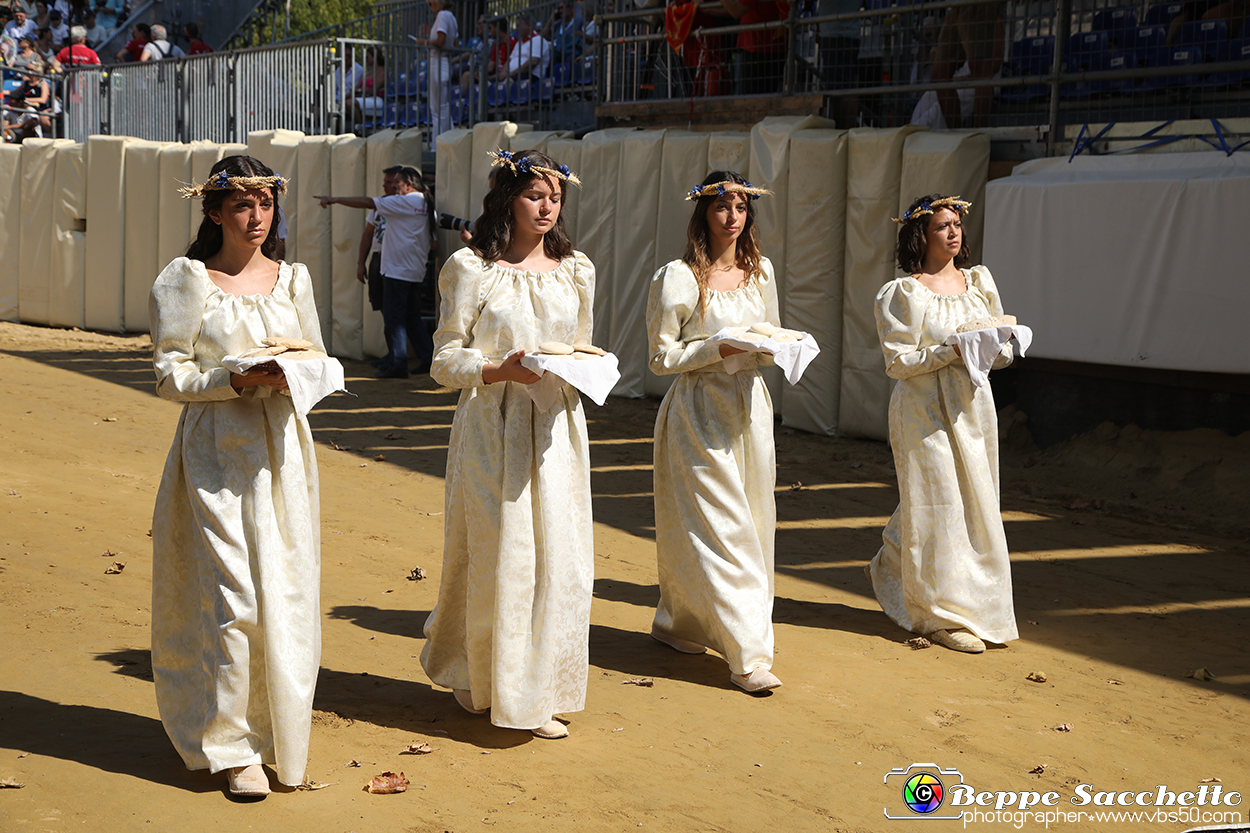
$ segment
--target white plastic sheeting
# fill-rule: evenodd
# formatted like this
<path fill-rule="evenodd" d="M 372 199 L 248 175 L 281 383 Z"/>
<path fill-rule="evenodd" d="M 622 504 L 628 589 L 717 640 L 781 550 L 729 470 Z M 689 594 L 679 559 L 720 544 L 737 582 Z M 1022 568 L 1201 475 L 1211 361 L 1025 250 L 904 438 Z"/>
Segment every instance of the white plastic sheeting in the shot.
<path fill-rule="evenodd" d="M 784 387 L 782 414 L 784 424 L 817 434 L 834 435 L 838 429 L 842 336 L 843 275 L 845 244 L 845 204 L 848 138 L 846 131 L 826 129 L 797 130 L 790 138 L 790 171 L 787 205 L 787 270 L 785 326 L 812 333 L 821 349 L 797 385 Z"/>
<path fill-rule="evenodd" d="M 1243 152 L 1229 157 L 1213 152 L 1038 160 L 1018 166 L 1012 176 L 990 182 L 986 190 L 985 261 L 1003 295 L 1006 311 L 1033 329 L 1035 339 L 1028 355 L 1046 358 L 1178 370 L 1236 373 L 1250 373 L 1250 360 L 1242 343 L 1250 295 L 1244 252 L 1237 243 L 1245 233 L 1247 197 L 1250 193 L 1250 159 Z"/>
<path fill-rule="evenodd" d="M 888 436 L 887 413 L 891 383 L 884 371 L 884 361 L 875 325 L 874 302 L 879 288 L 897 275 L 893 254 L 898 230 L 891 218 L 898 216 L 903 149 L 908 136 L 922 128 L 906 126 L 892 129 L 855 128 L 849 132 L 846 197 L 846 239 L 844 267 L 842 366 L 839 408 L 839 431 L 845 434 L 884 440 Z"/>
<path fill-rule="evenodd" d="M 596 266 L 596 287 L 594 303 L 594 327 L 596 340 L 606 349 L 615 352 L 613 320 L 616 314 L 617 269 L 616 254 L 617 206 L 627 202 L 637 209 L 649 210 L 655 203 L 632 202 L 632 194 L 619 192 L 622 140 L 632 129 L 613 128 L 608 130 L 592 132 L 583 139 L 580 176 L 585 185 L 579 204 L 578 235 L 574 242 L 576 247 L 587 255 Z M 613 395 L 638 396 L 641 374 L 636 372 L 626 377 L 627 368 L 621 366 L 622 377 Z"/>

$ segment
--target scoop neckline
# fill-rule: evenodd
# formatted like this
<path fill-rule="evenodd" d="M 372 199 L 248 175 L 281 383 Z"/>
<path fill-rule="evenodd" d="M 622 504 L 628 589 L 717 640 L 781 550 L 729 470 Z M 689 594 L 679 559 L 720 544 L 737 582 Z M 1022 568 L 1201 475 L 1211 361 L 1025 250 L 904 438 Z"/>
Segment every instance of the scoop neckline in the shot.
<path fill-rule="evenodd" d="M 907 277 L 914 281 L 924 290 L 935 297 L 940 298 L 960 298 L 966 295 L 974 288 L 971 279 L 971 270 L 967 268 L 959 268 L 965 280 L 965 288 L 962 292 L 955 294 L 945 294 L 936 292 L 924 284 L 914 275 L 908 275 Z"/>
<path fill-rule="evenodd" d="M 575 255 L 571 255 L 560 259 L 555 267 L 547 271 L 543 272 L 518 268 L 497 260 L 488 262 L 498 268 L 505 269 L 522 275 L 545 276 L 551 275 L 563 269 L 566 263 L 575 259 Z"/>
<path fill-rule="evenodd" d="M 199 260 L 191 261 L 198 265 L 202 272 L 203 276 L 214 290 L 228 297 L 241 300 L 250 299 L 260 299 L 272 297 L 289 271 L 290 265 L 284 260 L 278 260 L 278 273 L 274 284 L 267 293 L 254 293 L 243 295 L 237 295 L 224 289 L 213 280 L 205 263 Z"/>

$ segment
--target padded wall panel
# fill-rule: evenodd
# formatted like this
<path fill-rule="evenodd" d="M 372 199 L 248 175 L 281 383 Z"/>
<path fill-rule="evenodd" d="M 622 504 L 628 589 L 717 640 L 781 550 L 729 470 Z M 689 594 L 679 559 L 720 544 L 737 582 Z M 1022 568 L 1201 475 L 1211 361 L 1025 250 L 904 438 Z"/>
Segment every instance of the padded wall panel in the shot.
<path fill-rule="evenodd" d="M 303 262 L 294 230 L 297 226 L 302 183 L 298 173 L 298 160 L 299 148 L 304 138 L 304 133 L 296 131 L 278 130 L 270 141 L 269 158 L 260 160 L 270 167 L 274 172 L 287 178 L 287 190 L 278 203 L 282 208 L 287 229 L 286 249 L 284 257 L 286 262 Z"/>
<path fill-rule="evenodd" d="M 175 258 L 184 254 L 190 241 L 187 231 L 191 222 L 193 204 L 200 200 L 185 199 L 178 192 L 178 188 L 191 181 L 192 173 L 191 161 L 192 149 L 189 144 L 169 143 L 162 148 L 158 157 L 159 179 L 158 189 L 152 196 L 157 205 L 159 214 L 156 229 L 157 256 L 161 269 Z"/>
<path fill-rule="evenodd" d="M 437 207 L 440 212 L 463 218 L 474 219 L 480 214 L 480 200 L 476 203 L 471 202 L 473 131 L 466 129 L 456 129 L 442 133 L 437 140 L 435 188 Z M 438 265 L 439 269 L 452 253 L 464 246 L 457 234 L 439 229 Z"/>
<path fill-rule="evenodd" d="M 73 144 L 66 140 L 42 139 L 28 139 L 22 144 L 21 167 L 21 220 L 20 231 L 22 242 L 20 249 L 18 283 L 20 320 L 27 323 L 50 324 L 49 309 L 49 282 L 52 259 L 52 235 L 54 195 L 57 146 L 63 144 Z"/>
<path fill-rule="evenodd" d="M 159 201 L 157 196 L 162 185 L 160 174 L 160 155 L 165 143 L 142 140 L 133 140 L 125 146 L 125 211 L 126 217 L 124 247 L 124 324 L 127 332 L 149 332 L 148 307 L 150 290 L 160 272 L 168 262 L 160 260 L 157 243 L 159 224 Z"/>
<path fill-rule="evenodd" d="M 621 138 L 620 165 L 615 187 L 611 189 L 617 195 L 617 202 L 611 213 L 615 220 L 614 285 L 612 296 L 613 312 L 608 334 L 610 347 L 620 361 L 621 378 L 614 390 L 615 395 L 637 397 L 645 396 L 645 378 L 647 373 L 646 307 L 650 280 L 657 267 L 656 235 L 653 221 L 661 198 L 660 179 L 653 174 L 661 168 L 665 130 L 630 131 Z"/>
<path fill-rule="evenodd" d="M 581 177 L 586 184 L 584 192 L 580 195 L 578 231 L 579 248 L 596 266 L 596 282 L 594 306 L 594 327 L 596 338 L 606 349 L 615 352 L 617 346 L 613 339 L 617 283 L 616 260 L 616 226 L 615 211 L 621 197 L 617 190 L 619 180 L 622 139 L 629 129 L 613 128 L 588 134 L 582 141 Z M 636 395 L 619 382 L 612 395 Z M 623 381 L 627 378 L 627 368 L 622 360 L 620 368 Z"/>
<path fill-rule="evenodd" d="M 89 137 L 86 146 L 86 191 L 87 225 L 84 276 L 84 325 L 89 329 L 117 332 L 124 331 L 125 150 L 131 138 L 94 135 Z"/>
<path fill-rule="evenodd" d="M 972 265 L 982 263 L 983 234 L 986 216 L 984 202 L 990 152 L 990 138 L 987 134 L 950 131 L 927 131 L 908 135 L 904 147 L 900 183 L 900 201 L 895 216 L 900 217 L 917 197 L 929 194 L 959 195 L 972 202 L 973 207 L 964 218 L 963 226 L 970 250 Z"/>
<path fill-rule="evenodd" d="M 903 150 L 908 137 L 923 128 L 906 126 L 893 129 L 853 128 L 849 134 L 847 166 L 846 237 L 843 303 L 843 348 L 839 408 L 839 431 L 847 435 L 884 440 L 888 438 L 887 414 L 891 383 L 884 370 L 884 360 L 876 330 L 874 303 L 879 288 L 897 275 L 894 254 L 898 227 L 891 219 L 898 215 Z"/>
<path fill-rule="evenodd" d="M 693 204 L 685 199 L 685 195 L 703 176 L 702 171 L 707 162 L 709 141 L 708 134 L 669 129 L 664 136 L 662 158 L 659 170 L 659 186 L 655 225 L 656 253 L 653 274 L 646 277 L 648 292 L 651 277 L 665 264 L 682 256 L 686 243 L 686 232 Z M 675 380 L 675 376 L 657 376 L 646 369 L 644 356 L 644 389 L 648 395 L 663 396 Z M 645 317 L 643 327 L 645 335 Z"/>
<path fill-rule="evenodd" d="M 694 178 L 688 186 L 687 191 L 699 182 L 709 173 L 716 170 L 730 170 L 737 171 L 749 180 L 751 179 L 750 166 L 750 134 L 736 131 L 710 132 L 706 169 L 701 172 L 692 171 Z"/>
<path fill-rule="evenodd" d="M 47 231 L 51 235 L 53 244 L 48 286 L 49 322 L 57 326 L 82 328 L 85 324 L 84 306 L 85 232 L 86 195 L 87 191 L 85 146 L 76 142 L 56 147 L 52 224 Z"/>
<path fill-rule="evenodd" d="M 0 144 L 0 258 L 4 263 L 21 265 L 21 220 L 22 146 L 14 144 Z M 19 321 L 19 268 L 0 269 L 0 320 Z"/>
<path fill-rule="evenodd" d="M 335 205 L 324 210 L 330 213 L 332 286 L 331 302 L 333 323 L 331 351 L 336 356 L 355 359 L 363 359 L 363 315 L 366 304 L 364 291 L 356 276 L 360 238 L 364 228 L 364 211 Z M 331 147 L 330 183 L 332 195 L 352 196 L 366 194 L 365 172 L 366 168 L 365 139 L 345 135 L 337 137 Z"/>
<path fill-rule="evenodd" d="M 510 140 L 510 150 L 519 150 L 532 149 L 547 153 L 547 144 L 550 139 L 562 137 L 566 134 L 562 131 L 531 131 L 518 131 Z"/>
<path fill-rule="evenodd" d="M 324 342 L 328 345 L 332 340 L 332 261 L 331 216 L 328 209 L 322 210 L 315 196 L 331 194 L 331 148 L 336 136 L 308 136 L 300 144 L 298 150 L 297 169 L 294 175 L 301 183 L 294 224 L 288 223 L 288 233 L 296 240 L 301 262 L 307 267 L 312 281 L 318 316 Z"/>
<path fill-rule="evenodd" d="M 480 212 L 482 201 L 488 189 L 488 175 L 491 162 L 488 152 L 511 147 L 511 138 L 523 130 L 528 133 L 530 125 L 518 125 L 512 122 L 483 122 L 475 125 L 472 131 L 472 144 L 469 156 L 470 170 L 470 186 L 469 205 L 478 209 L 474 215 Z"/>
<path fill-rule="evenodd" d="M 784 324 L 811 333 L 822 349 L 796 386 L 785 386 L 783 423 L 813 433 L 832 435 L 837 431 L 840 387 L 847 147 L 846 131 L 826 129 L 800 130 L 791 135 L 787 212 L 787 303 Z"/>

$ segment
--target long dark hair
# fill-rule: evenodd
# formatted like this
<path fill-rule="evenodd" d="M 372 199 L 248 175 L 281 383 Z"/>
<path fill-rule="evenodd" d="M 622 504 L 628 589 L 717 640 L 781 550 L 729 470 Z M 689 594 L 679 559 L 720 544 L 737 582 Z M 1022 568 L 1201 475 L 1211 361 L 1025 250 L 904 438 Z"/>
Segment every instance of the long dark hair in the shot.
<path fill-rule="evenodd" d="M 208 190 L 203 193 L 202 206 L 203 220 L 195 238 L 186 249 L 185 257 L 205 262 L 219 252 L 223 244 L 223 235 L 220 225 L 209 216 L 210 212 L 221 209 L 227 196 L 234 192 L 229 190 Z M 250 156 L 236 155 L 223 158 L 212 167 L 209 180 L 223 172 L 232 177 L 273 176 L 274 172 L 267 166 Z M 279 205 L 277 188 L 270 187 L 274 206 L 274 214 L 268 236 L 261 246 L 261 255 L 274 260 L 278 245 L 277 231 Z"/>
<path fill-rule="evenodd" d="M 482 215 L 475 221 L 473 237 L 469 247 L 485 261 L 498 261 L 509 249 L 514 231 L 513 203 L 530 185 L 535 179 L 541 178 L 554 188 L 558 185 L 561 197 L 561 211 L 551 229 L 545 233 L 543 242 L 546 255 L 559 261 L 573 254 L 573 246 L 564 227 L 563 206 L 569 184 L 562 178 L 536 173 L 524 173 L 512 170 L 511 165 L 498 168 L 493 186 L 484 199 Z M 512 154 L 512 159 L 519 167 L 526 158 L 530 165 L 558 170 L 560 165 L 548 155 L 535 150 L 526 150 Z"/>
<path fill-rule="evenodd" d="M 697 198 L 687 231 L 687 245 L 682 259 L 694 274 L 699 290 L 699 307 L 701 316 L 706 312 L 707 284 L 711 271 L 711 262 L 709 254 L 709 239 L 710 233 L 707 218 L 708 208 L 723 195 L 713 194 Z M 747 209 L 745 225 L 736 242 L 736 253 L 735 264 L 744 271 L 748 279 L 760 274 L 763 257 L 759 247 L 756 229 L 754 201 L 748 194 L 738 194 L 745 199 Z M 713 171 L 700 183 L 701 187 L 715 183 L 732 182 L 745 185 L 748 181 L 735 171 Z"/>
<path fill-rule="evenodd" d="M 917 198 L 908 209 L 909 218 L 901 225 L 898 233 L 896 249 L 896 258 L 899 269 L 908 274 L 914 274 L 922 271 L 924 259 L 927 248 L 927 230 L 932 214 L 923 214 L 918 216 L 914 213 L 923 206 L 945 198 L 942 194 L 932 194 Z M 954 260 L 955 267 L 962 268 L 968 265 L 971 255 L 965 230 L 961 238 L 961 248 Z M 937 209 L 949 208 L 963 218 L 966 210 L 956 205 L 944 205 Z"/>

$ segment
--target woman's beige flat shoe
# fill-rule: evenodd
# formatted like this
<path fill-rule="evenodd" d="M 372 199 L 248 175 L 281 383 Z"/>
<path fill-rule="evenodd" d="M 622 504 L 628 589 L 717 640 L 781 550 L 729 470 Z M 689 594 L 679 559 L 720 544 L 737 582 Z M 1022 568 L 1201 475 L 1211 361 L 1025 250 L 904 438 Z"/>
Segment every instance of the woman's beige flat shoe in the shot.
<path fill-rule="evenodd" d="M 688 654 L 702 654 L 706 652 L 706 647 L 694 642 L 666 634 L 653 627 L 651 634 L 652 638 L 675 649 L 680 652 Z"/>
<path fill-rule="evenodd" d="M 731 673 L 731 682 L 748 693 L 758 693 L 771 690 L 780 687 L 783 683 L 771 671 L 763 669 L 757 669 L 746 675 Z"/>
<path fill-rule="evenodd" d="M 236 767 L 227 770 L 229 790 L 232 795 L 247 797 L 263 797 L 271 793 L 268 779 L 262 767 L 256 763 L 245 767 Z"/>
<path fill-rule="evenodd" d="M 540 738 L 549 739 L 559 739 L 568 737 L 569 733 L 567 727 L 562 723 L 553 718 L 542 726 L 531 730 L 534 735 Z"/>
<path fill-rule="evenodd" d="M 968 653 L 982 653 L 987 649 L 984 642 L 969 631 L 961 629 L 950 631 L 943 629 L 928 635 L 931 641 L 953 650 Z"/>
<path fill-rule="evenodd" d="M 453 690 L 453 694 L 458 704 L 464 709 L 472 714 L 480 714 L 484 713 L 488 710 L 484 708 L 475 708 L 470 690 Z"/>

